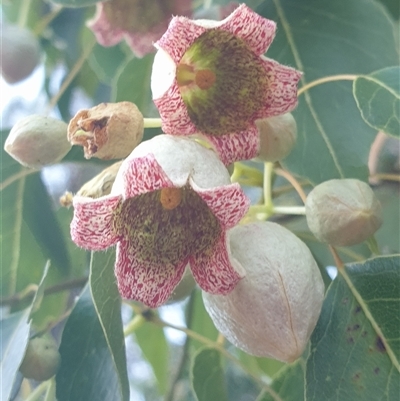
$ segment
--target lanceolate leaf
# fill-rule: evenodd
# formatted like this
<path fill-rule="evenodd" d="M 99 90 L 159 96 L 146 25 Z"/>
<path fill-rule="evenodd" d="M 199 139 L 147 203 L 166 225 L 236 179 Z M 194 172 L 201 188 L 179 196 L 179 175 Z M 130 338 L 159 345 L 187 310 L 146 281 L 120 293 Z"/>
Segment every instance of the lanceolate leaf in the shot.
<path fill-rule="evenodd" d="M 393 32 L 393 24 L 380 4 L 372 0 L 310 0 L 306 1 L 290 0 L 274 0 L 265 2 L 256 10 L 266 17 L 278 22 L 277 36 L 268 52 L 267 56 L 303 71 L 304 75 L 300 87 L 323 77 L 345 74 L 367 74 L 390 65 L 397 65 L 398 59 Z M 294 112 L 298 127 L 298 139 L 295 148 L 285 161 L 288 168 L 296 174 L 306 177 L 315 184 L 328 179 L 350 177 L 366 180 L 368 175 L 367 160 L 371 143 L 377 131 L 369 127 L 361 118 L 352 94 L 351 81 L 342 80 L 318 85 L 300 95 L 298 108 Z"/>
<path fill-rule="evenodd" d="M 27 308 L 8 317 L 8 318 L 0 320 L 0 335 L 1 339 L 0 343 L 1 347 L 1 378 L 2 376 L 0 399 L 4 400 L 8 400 L 11 394 L 12 388 L 20 365 L 22 361 L 29 338 L 30 325 L 29 321 L 30 308 Z"/>
<path fill-rule="evenodd" d="M 216 350 L 212 348 L 204 348 L 198 351 L 194 357 L 191 372 L 192 385 L 198 401 L 227 401 L 227 393 L 222 366 L 220 353 Z"/>
<path fill-rule="evenodd" d="M 113 251 L 108 253 L 96 254 L 92 258 L 90 283 L 92 290 L 87 286 L 80 297 L 67 322 L 64 330 L 60 347 L 61 358 L 62 362 L 56 378 L 57 384 L 56 388 L 58 401 L 95 401 L 102 400 L 129 401 L 129 389 L 126 371 L 125 349 L 120 314 L 120 301 L 113 274 Z"/>
<path fill-rule="evenodd" d="M 345 269 L 333 282 L 328 291 L 319 321 L 311 339 L 311 350 L 306 372 L 306 401 L 330 400 L 351 401 L 355 400 L 372 401 L 380 400 L 395 401 L 400 393 L 400 264 L 400 255 L 389 257 L 381 257 L 369 260 L 362 264 L 348 265 Z"/>
<path fill-rule="evenodd" d="M 353 88 L 353 92 L 359 109 L 364 120 L 372 127 L 394 136 L 400 137 L 400 66 L 383 69 L 366 76 L 361 76 L 354 81 Z"/>

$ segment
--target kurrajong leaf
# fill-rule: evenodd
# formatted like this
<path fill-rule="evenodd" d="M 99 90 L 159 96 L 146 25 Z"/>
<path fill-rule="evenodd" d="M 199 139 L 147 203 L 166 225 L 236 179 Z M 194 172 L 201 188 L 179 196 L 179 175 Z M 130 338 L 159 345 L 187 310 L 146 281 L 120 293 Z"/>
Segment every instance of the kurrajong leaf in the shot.
<path fill-rule="evenodd" d="M 328 290 L 319 321 L 311 339 L 311 349 L 306 371 L 306 401 L 330 400 L 351 401 L 357 400 L 370 401 L 395 401 L 400 393 L 400 255 L 370 259 L 364 263 L 348 265 L 341 271 Z"/>
<path fill-rule="evenodd" d="M 300 87 L 320 78 L 342 74 L 368 74 L 385 66 L 398 64 L 398 57 L 393 32 L 393 21 L 389 18 L 382 5 L 372 0 L 310 0 L 306 1 L 290 0 L 272 0 L 262 4 L 256 11 L 265 17 L 277 21 L 278 25 L 277 35 L 266 55 L 284 64 L 292 66 L 304 72 Z M 351 84 L 344 76 L 343 80 L 318 85 L 306 91 L 299 96 L 299 105 L 293 114 L 297 122 L 298 130 L 297 144 L 285 161 L 285 165 L 294 173 L 307 178 L 315 184 L 334 178 L 356 178 L 367 181 L 368 173 L 367 160 L 371 144 L 377 132 L 362 120 L 353 97 Z"/>
<path fill-rule="evenodd" d="M 366 123 L 372 127 L 387 134 L 400 137 L 400 66 L 382 69 L 369 75 L 359 77 L 354 81 L 353 88 L 353 93 L 362 116 Z"/>
<path fill-rule="evenodd" d="M 92 254 L 90 284 L 85 289 L 74 308 L 65 326 L 60 347 L 61 365 L 56 377 L 57 400 L 62 401 L 95 401 L 102 400 L 129 401 L 129 385 L 127 375 L 125 349 L 122 324 L 120 313 L 121 303 L 114 276 L 113 267 L 115 256 L 114 252 Z"/>
<path fill-rule="evenodd" d="M 198 401 L 227 401 L 227 397 L 226 384 L 224 378 L 224 373 L 222 368 L 221 355 L 216 349 L 210 348 L 202 348 L 195 354 L 191 371 L 191 377 L 192 385 Z"/>

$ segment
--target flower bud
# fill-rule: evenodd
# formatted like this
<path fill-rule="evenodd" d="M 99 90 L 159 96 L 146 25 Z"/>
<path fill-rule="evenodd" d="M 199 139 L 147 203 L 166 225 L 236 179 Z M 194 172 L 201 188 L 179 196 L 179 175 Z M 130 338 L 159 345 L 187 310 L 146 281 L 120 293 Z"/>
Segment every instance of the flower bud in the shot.
<path fill-rule="evenodd" d="M 30 340 L 22 363 L 19 369 L 23 376 L 27 378 L 39 381 L 45 381 L 52 377 L 57 371 L 61 361 L 61 358 L 56 344 L 53 338 L 49 335 L 44 337 L 37 337 Z"/>
<path fill-rule="evenodd" d="M 1 44 L 0 49 L 0 60 L 1 58 L 0 68 L 1 74 L 6 82 L 10 84 L 16 83 L 28 77 L 33 71 L 40 61 L 40 46 L 38 40 L 33 33 L 26 29 L 15 25 L 10 25 L 2 24 L 0 31 L 0 40 Z"/>
<path fill-rule="evenodd" d="M 258 222 L 234 227 L 229 233 L 229 237 L 232 255 L 246 270 L 246 275 L 236 286 L 233 291 L 224 296 L 211 294 L 203 292 L 204 305 L 218 330 L 234 345 L 252 355 L 270 357 L 287 362 L 292 362 L 301 355 L 316 324 L 321 310 L 324 294 L 324 286 L 318 266 L 306 245 L 297 237 L 287 229 L 277 224 L 269 222 Z"/>
<path fill-rule="evenodd" d="M 114 182 L 119 169 L 123 161 L 119 161 L 106 168 L 99 174 L 83 185 L 75 195 L 89 197 L 95 199 L 110 194 L 112 186 Z M 72 206 L 73 201 L 73 197 L 72 193 L 67 191 L 60 198 L 60 204 L 64 207 L 68 207 Z"/>
<path fill-rule="evenodd" d="M 8 153 L 21 164 L 27 167 L 38 168 L 59 162 L 68 152 L 71 148 L 71 144 L 67 141 L 67 124 L 60 120 L 54 118 L 37 115 L 30 115 L 17 122 L 11 130 L 4 144 L 4 150 Z"/>
<path fill-rule="evenodd" d="M 288 156 L 296 143 L 297 135 L 297 127 L 296 122 L 291 113 L 287 113 L 282 115 L 256 120 L 256 124 L 260 135 L 260 148 L 258 158 L 264 161 L 273 162 L 281 160 Z"/>
<path fill-rule="evenodd" d="M 309 194 L 306 201 L 306 216 L 308 225 L 311 231 L 317 239 L 335 246 L 349 246 L 362 242 L 375 233 L 382 224 L 382 212 L 380 203 L 376 198 L 371 188 L 364 182 L 354 179 L 334 179 L 322 183 L 315 187 Z"/>
<path fill-rule="evenodd" d="M 78 112 L 70 122 L 68 128 L 68 138 L 71 143 L 75 145 L 80 145 L 84 147 L 84 154 L 85 158 L 89 159 L 93 156 L 105 160 L 124 158 L 129 155 L 132 151 L 142 140 L 144 127 L 143 117 L 136 105 L 129 102 L 121 102 L 119 103 L 103 103 L 88 110 L 82 110 Z"/>

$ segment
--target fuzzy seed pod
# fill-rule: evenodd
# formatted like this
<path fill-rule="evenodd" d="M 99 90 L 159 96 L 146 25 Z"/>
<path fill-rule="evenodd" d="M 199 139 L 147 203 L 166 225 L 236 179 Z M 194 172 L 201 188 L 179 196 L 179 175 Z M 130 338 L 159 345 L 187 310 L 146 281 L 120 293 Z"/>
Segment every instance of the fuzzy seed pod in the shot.
<path fill-rule="evenodd" d="M 232 255 L 246 271 L 246 275 L 237 285 L 234 290 L 225 296 L 215 295 L 203 292 L 204 305 L 218 330 L 234 345 L 252 355 L 270 357 L 287 362 L 292 362 L 301 355 L 316 324 L 321 310 L 324 294 L 324 285 L 317 265 L 307 246 L 286 228 L 272 222 L 258 222 L 233 228 L 229 233 L 229 237 Z"/>
<path fill-rule="evenodd" d="M 37 115 L 30 115 L 17 122 L 11 130 L 4 144 L 4 150 L 8 153 L 21 164 L 27 167 L 34 168 L 40 168 L 47 165 L 59 162 L 68 152 L 71 148 L 71 144 L 67 141 L 67 124 L 60 120 L 54 118 Z"/>
<path fill-rule="evenodd" d="M 129 155 L 132 151 L 142 140 L 144 127 L 143 117 L 136 105 L 129 102 L 120 102 L 118 103 L 103 103 L 88 110 L 80 110 L 73 118 L 70 122 L 68 128 L 68 138 L 71 143 L 75 145 L 80 145 L 84 147 L 84 156 L 88 159 L 95 157 L 105 160 L 116 159 L 122 159 Z"/>
<path fill-rule="evenodd" d="M 317 239 L 335 246 L 350 246 L 364 241 L 376 232 L 382 224 L 382 212 L 380 203 L 376 198 L 371 188 L 365 183 L 356 179 L 335 179 L 324 182 L 315 187 L 309 194 L 306 201 L 306 214 L 308 226 Z"/>
<path fill-rule="evenodd" d="M 297 127 L 296 122 L 291 113 L 287 113 L 282 115 L 256 120 L 256 124 L 260 134 L 260 148 L 258 158 L 264 161 L 273 162 L 281 160 L 288 156 L 296 143 L 297 135 Z"/>
<path fill-rule="evenodd" d="M 39 381 L 45 381 L 52 377 L 57 371 L 61 361 L 61 358 L 56 344 L 53 338 L 49 335 L 42 337 L 36 337 L 29 341 L 25 356 L 19 369 L 23 376 L 27 378 Z"/>
<path fill-rule="evenodd" d="M 40 45 L 38 40 L 33 33 L 26 29 L 15 25 L 10 25 L 2 24 L 0 31 L 0 60 L 1 58 L 0 68 L 1 74 L 7 83 L 12 84 L 19 82 L 28 77 L 33 71 L 40 61 Z"/>

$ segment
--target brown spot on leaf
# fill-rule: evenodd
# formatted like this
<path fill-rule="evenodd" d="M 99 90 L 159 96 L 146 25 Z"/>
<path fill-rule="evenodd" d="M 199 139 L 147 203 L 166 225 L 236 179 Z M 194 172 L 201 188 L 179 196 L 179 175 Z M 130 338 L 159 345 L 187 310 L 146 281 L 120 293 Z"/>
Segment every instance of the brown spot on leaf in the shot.
<path fill-rule="evenodd" d="M 378 336 L 376 340 L 376 347 L 378 350 L 378 351 L 383 353 L 386 352 L 386 349 L 384 344 L 381 338 L 381 337 Z"/>
<path fill-rule="evenodd" d="M 360 313 L 362 309 L 361 310 L 361 306 L 358 305 L 355 309 L 354 312 L 356 314 Z"/>
<path fill-rule="evenodd" d="M 374 370 L 374 372 L 377 376 L 379 374 L 380 370 L 379 366 L 378 368 L 377 366 Z"/>

